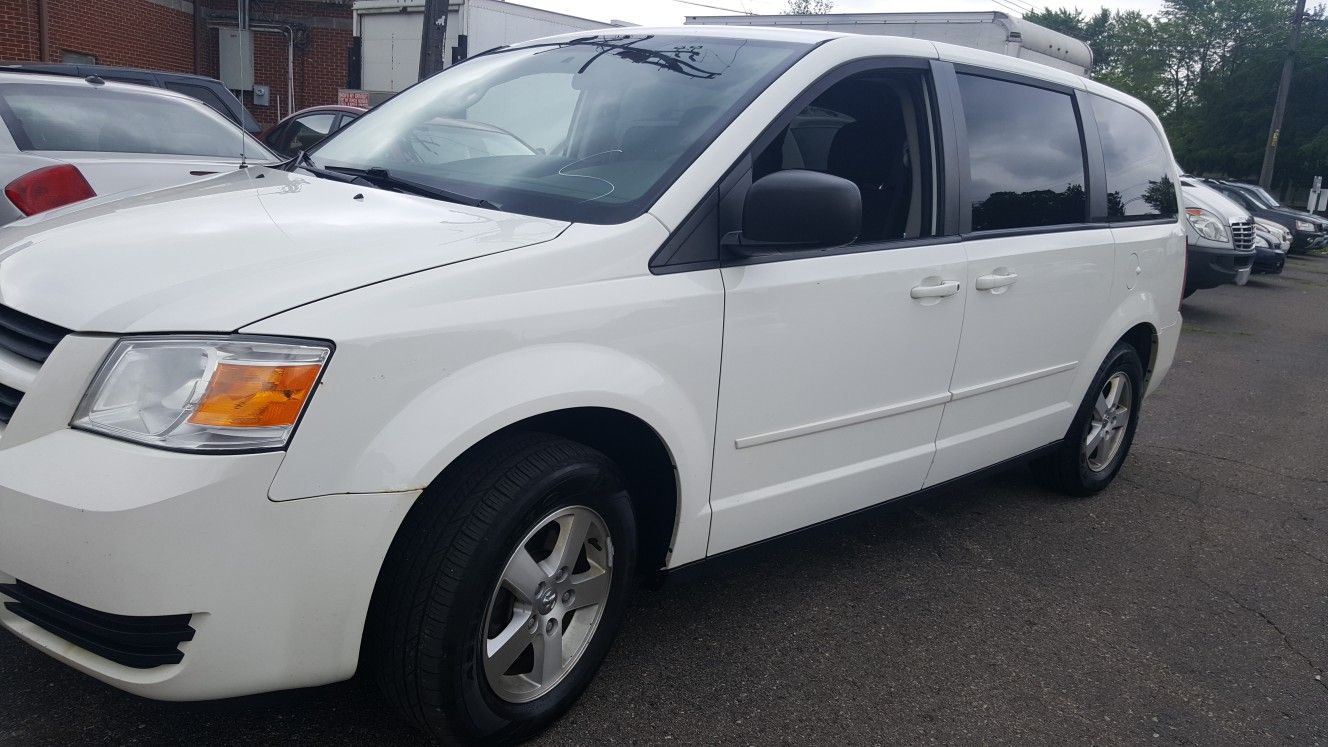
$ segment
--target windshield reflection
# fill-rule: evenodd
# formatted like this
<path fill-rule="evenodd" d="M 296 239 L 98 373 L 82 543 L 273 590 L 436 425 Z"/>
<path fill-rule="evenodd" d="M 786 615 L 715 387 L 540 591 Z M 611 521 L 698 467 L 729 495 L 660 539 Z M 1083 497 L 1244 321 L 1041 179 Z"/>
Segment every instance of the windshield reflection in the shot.
<path fill-rule="evenodd" d="M 588 36 L 493 51 L 473 58 L 413 87 L 361 118 L 313 151 L 318 167 L 383 172 L 510 211 L 568 221 L 618 223 L 640 215 L 734 117 L 809 47 L 803 44 L 685 35 L 621 34 Z"/>

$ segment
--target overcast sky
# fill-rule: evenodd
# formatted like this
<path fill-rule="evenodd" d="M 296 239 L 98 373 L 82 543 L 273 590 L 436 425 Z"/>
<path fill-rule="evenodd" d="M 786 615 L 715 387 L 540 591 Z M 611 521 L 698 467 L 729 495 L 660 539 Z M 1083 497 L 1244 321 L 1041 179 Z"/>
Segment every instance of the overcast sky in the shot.
<path fill-rule="evenodd" d="M 602 21 L 623 20 L 642 25 L 671 25 L 682 24 L 686 15 L 725 15 L 724 10 L 713 10 L 680 0 L 512 0 L 521 4 Z M 1039 0 L 1007 0 L 1006 6 L 991 0 L 835 0 L 834 12 L 894 12 L 998 10 L 1010 12 L 1009 6 L 1060 7 L 1077 7 L 1092 11 L 1103 5 L 1113 9 L 1130 9 L 1154 12 L 1162 6 L 1162 0 L 1116 0 L 1109 2 L 1098 0 L 1069 0 L 1046 2 Z M 787 6 L 787 0 L 696 0 L 700 5 L 711 5 L 740 12 L 745 11 L 762 14 L 781 13 Z"/>

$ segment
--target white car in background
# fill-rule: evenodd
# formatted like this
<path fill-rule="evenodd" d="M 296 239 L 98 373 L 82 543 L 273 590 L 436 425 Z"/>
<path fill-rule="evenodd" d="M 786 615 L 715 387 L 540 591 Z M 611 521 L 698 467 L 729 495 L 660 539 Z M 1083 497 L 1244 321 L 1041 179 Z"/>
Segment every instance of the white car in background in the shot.
<path fill-rule="evenodd" d="M 187 95 L 143 86 L 104 81 L 99 78 L 0 72 L 0 180 L 4 197 L 0 201 L 0 225 L 94 196 L 170 186 L 237 169 L 242 163 L 270 164 L 278 160 L 270 150 L 212 109 Z"/>
<path fill-rule="evenodd" d="M 1292 232 L 1280 224 L 1264 218 L 1256 217 L 1253 218 L 1257 231 L 1262 231 L 1271 235 L 1276 242 L 1270 242 L 1271 247 L 1284 253 L 1288 253 L 1294 238 Z"/>

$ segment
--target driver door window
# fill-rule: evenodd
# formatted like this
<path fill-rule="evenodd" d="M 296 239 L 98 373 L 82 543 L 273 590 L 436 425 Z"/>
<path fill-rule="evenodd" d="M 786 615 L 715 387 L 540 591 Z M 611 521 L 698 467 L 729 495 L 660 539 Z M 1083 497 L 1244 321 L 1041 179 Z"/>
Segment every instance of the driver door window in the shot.
<path fill-rule="evenodd" d="M 802 110 L 754 160 L 754 180 L 783 169 L 809 169 L 845 178 L 860 187 L 863 204 L 863 226 L 857 244 L 922 238 L 937 235 L 933 196 L 935 156 L 932 133 L 931 94 L 924 75 L 917 70 L 895 70 L 860 73 L 834 84 Z"/>

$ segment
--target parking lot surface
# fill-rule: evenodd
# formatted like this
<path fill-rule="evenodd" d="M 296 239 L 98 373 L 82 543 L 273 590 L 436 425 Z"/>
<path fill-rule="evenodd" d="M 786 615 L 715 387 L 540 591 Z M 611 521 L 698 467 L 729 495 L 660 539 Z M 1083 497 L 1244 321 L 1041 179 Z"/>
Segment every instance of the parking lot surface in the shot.
<path fill-rule="evenodd" d="M 1071 500 L 1046 492 L 1022 469 L 824 532 L 766 546 L 720 574 L 669 589 L 639 593 L 614 651 L 581 704 L 542 737 L 540 744 L 1125 743 L 1227 744 L 1278 741 L 1328 743 L 1328 327 L 1328 259 L 1292 258 L 1284 275 L 1199 293 L 1184 303 L 1185 329 L 1174 367 L 1160 391 L 1146 402 L 1132 455 L 1114 486 L 1093 499 Z M 367 688 L 356 683 L 207 704 L 158 704 L 121 693 L 50 660 L 6 633 L 0 633 L 0 742 L 12 744 L 403 744 L 417 740 Z"/>

